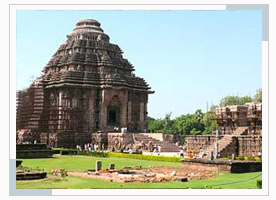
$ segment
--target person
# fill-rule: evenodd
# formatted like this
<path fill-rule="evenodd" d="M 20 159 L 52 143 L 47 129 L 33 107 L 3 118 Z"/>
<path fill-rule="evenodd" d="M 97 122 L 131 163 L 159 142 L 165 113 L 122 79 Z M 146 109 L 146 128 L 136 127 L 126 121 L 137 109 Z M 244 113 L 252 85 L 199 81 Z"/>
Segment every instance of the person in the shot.
<path fill-rule="evenodd" d="M 34 140 L 34 144 L 38 143 L 36 142 L 38 141 Z"/>
<path fill-rule="evenodd" d="M 184 151 L 181 147 L 180 152 L 180 157 L 184 157 Z"/>
<path fill-rule="evenodd" d="M 132 148 L 129 148 L 128 150 L 129 154 L 132 154 L 133 151 Z"/>
<path fill-rule="evenodd" d="M 153 152 L 157 152 L 157 147 L 155 143 L 153 147 Z"/>
<path fill-rule="evenodd" d="M 258 153 L 258 157 L 261 158 L 262 156 L 260 150 Z"/>
<path fill-rule="evenodd" d="M 188 156 L 191 160 L 193 156 L 192 154 L 192 151 L 189 151 L 189 152 Z"/>
<path fill-rule="evenodd" d="M 157 148 L 159 154 L 161 151 L 161 145 L 158 145 Z"/>
<path fill-rule="evenodd" d="M 203 157 L 203 155 L 204 153 L 202 148 L 200 148 L 200 153 L 199 154 L 202 159 Z"/>

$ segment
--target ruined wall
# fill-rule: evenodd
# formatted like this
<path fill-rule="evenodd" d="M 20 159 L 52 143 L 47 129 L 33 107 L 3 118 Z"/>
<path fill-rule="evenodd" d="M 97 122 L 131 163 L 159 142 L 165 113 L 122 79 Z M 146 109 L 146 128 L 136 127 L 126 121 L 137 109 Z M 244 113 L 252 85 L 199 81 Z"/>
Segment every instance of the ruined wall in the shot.
<path fill-rule="evenodd" d="M 108 147 L 108 133 L 92 133 L 91 136 L 91 143 L 94 144 L 92 145 L 97 144 L 100 150 L 106 150 Z"/>
<path fill-rule="evenodd" d="M 133 138 L 133 134 L 126 133 L 108 133 L 108 150 L 110 151 L 114 150 L 116 151 L 120 151 L 122 149 L 126 149 L 128 145 L 132 144 L 134 143 Z"/>
<path fill-rule="evenodd" d="M 236 156 L 242 155 L 243 156 L 253 156 L 251 155 L 257 156 L 259 151 L 262 152 L 262 137 L 260 136 L 253 136 L 245 135 L 247 136 L 243 136 L 233 137 L 233 138 L 232 142 L 224 149 L 220 152 L 220 157 L 227 157 L 232 155 L 233 153 Z M 209 136 L 196 135 L 198 136 L 188 136 L 186 137 L 187 147 L 187 151 L 195 150 L 195 153 L 199 153 L 200 149 L 200 148 L 205 149 L 210 145 L 215 143 L 216 139 L 217 138 L 213 135 Z M 218 137 L 221 138 L 222 136 Z"/>
<path fill-rule="evenodd" d="M 77 133 L 73 131 L 69 131 L 65 132 L 49 133 L 41 133 L 40 136 L 41 143 L 45 143 L 46 144 L 50 147 L 67 148 L 76 148 L 76 144 L 81 145 L 88 143 L 91 143 L 91 135 L 87 133 Z"/>
<path fill-rule="evenodd" d="M 18 144 L 33 144 L 35 140 L 38 144 L 40 141 L 40 136 L 38 132 L 31 131 L 30 129 L 21 129 L 17 131 L 16 134 L 17 141 L 15 142 Z"/>
<path fill-rule="evenodd" d="M 239 155 L 248 156 L 257 156 L 258 154 L 258 152 L 262 152 L 262 136 L 240 136 L 238 139 L 238 151 Z"/>
<path fill-rule="evenodd" d="M 200 148 L 205 149 L 210 145 L 215 143 L 216 139 L 216 136 L 212 135 L 208 136 L 198 135 L 194 135 L 196 136 L 186 136 L 187 151 L 190 152 L 188 151 L 194 150 L 196 154 L 200 152 Z M 221 137 L 222 136 L 218 137 L 221 138 Z"/>

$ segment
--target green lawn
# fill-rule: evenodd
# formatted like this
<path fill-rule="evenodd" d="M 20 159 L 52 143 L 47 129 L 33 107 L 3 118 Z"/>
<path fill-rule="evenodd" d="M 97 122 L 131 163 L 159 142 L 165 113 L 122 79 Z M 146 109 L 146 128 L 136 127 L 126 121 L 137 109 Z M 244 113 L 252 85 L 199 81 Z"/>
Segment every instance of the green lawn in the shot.
<path fill-rule="evenodd" d="M 46 172 L 50 172 L 51 169 L 57 169 L 64 168 L 68 171 L 86 171 L 90 169 L 95 169 L 95 163 L 97 160 L 101 160 L 103 165 L 103 169 L 107 169 L 110 163 L 115 163 L 115 165 L 116 169 L 120 169 L 126 166 L 138 166 L 147 167 L 151 165 L 152 166 L 164 166 L 181 167 L 181 163 L 168 162 L 152 161 L 142 160 L 123 158 L 112 157 L 110 158 L 104 158 L 85 156 L 55 156 L 52 158 L 30 159 L 21 159 L 19 160 L 23 160 L 22 166 L 32 169 L 37 169 L 38 166 L 40 169 L 44 169 Z"/>
<path fill-rule="evenodd" d="M 217 188 L 240 189 L 256 189 L 256 181 L 262 179 L 262 172 L 255 172 L 253 173 L 241 173 L 237 174 L 223 173 L 212 179 L 198 180 L 192 180 L 186 183 L 176 181 L 157 183 L 120 183 L 103 181 L 69 176 L 64 179 L 62 178 L 49 175 L 47 179 L 28 181 L 17 181 L 16 189 L 47 188 L 59 188 L 78 189 L 101 188 L 177 188 L 203 188 L 207 187 Z M 109 163 L 115 163 L 117 169 L 127 166 L 141 166 L 145 167 L 152 166 L 167 166 L 180 167 L 181 163 L 164 162 L 140 160 L 117 158 L 99 158 L 84 156 L 59 156 L 54 158 L 44 159 L 23 159 L 22 165 L 29 168 L 36 169 L 38 168 L 43 169 L 48 172 L 52 169 L 64 168 L 69 171 L 85 171 L 89 169 L 94 169 L 96 159 L 97 160 L 103 160 L 103 168 L 108 168 Z"/>

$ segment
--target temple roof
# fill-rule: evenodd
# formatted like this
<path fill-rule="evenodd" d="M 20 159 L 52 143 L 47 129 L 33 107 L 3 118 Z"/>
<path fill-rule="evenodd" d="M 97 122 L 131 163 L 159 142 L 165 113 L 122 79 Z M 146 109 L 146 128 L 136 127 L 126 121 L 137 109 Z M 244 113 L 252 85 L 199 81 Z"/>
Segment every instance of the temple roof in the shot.
<path fill-rule="evenodd" d="M 83 34 L 96 33 L 101 33 L 105 35 L 103 30 L 100 26 L 100 23 L 98 21 L 91 19 L 83 19 L 85 20 L 81 20 L 76 23 L 76 27 L 74 28 L 72 33 L 68 36 L 73 35 Z"/>
<path fill-rule="evenodd" d="M 151 93 L 150 88 L 144 79 L 137 77 L 133 74 L 134 68 L 130 62 L 123 57 L 123 53 L 119 46 L 109 42 L 109 36 L 105 34 L 98 21 L 91 19 L 84 19 L 77 22 L 75 27 L 71 33 L 67 36 L 67 40 L 59 47 L 43 70 L 43 78 L 47 87 L 58 87 L 64 85 L 74 85 L 79 86 L 83 85 L 91 87 L 98 87 L 102 88 L 109 87 L 116 87 L 132 89 Z"/>

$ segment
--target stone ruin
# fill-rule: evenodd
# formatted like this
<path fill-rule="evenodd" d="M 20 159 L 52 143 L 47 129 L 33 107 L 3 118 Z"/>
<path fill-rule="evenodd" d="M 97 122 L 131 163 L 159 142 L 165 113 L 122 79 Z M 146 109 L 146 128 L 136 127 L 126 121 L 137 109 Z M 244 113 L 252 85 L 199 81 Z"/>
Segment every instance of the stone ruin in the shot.
<path fill-rule="evenodd" d="M 94 170 L 89 170 L 85 172 L 79 172 L 69 171 L 68 174 L 70 176 L 74 176 L 92 179 L 96 179 L 111 182 L 119 182 L 123 183 L 130 182 L 148 182 L 152 183 L 157 182 L 174 181 L 178 181 L 185 182 L 191 179 L 200 179 L 211 178 L 215 177 L 220 170 L 214 168 L 214 167 L 207 166 L 201 167 L 203 166 L 183 165 L 181 167 L 161 166 L 150 166 L 146 167 L 138 166 L 125 167 L 121 169 L 116 169 L 115 164 L 109 164 L 109 169 L 102 169 L 102 161 L 96 161 Z"/>
<path fill-rule="evenodd" d="M 213 133 L 213 135 L 202 135 L 188 136 L 186 137 L 187 143 L 187 152 L 193 151 L 197 157 L 202 157 L 202 152 L 204 152 L 205 157 L 210 158 L 211 152 L 218 157 L 229 157 L 233 154 L 236 156 L 261 156 L 259 155 L 262 151 L 262 103 L 255 103 L 251 102 L 253 103 L 248 103 L 242 106 L 236 105 L 224 107 L 220 107 L 216 108 L 214 120 L 216 120 L 218 125 L 216 129 Z"/>
<path fill-rule="evenodd" d="M 144 79 L 136 76 L 135 77 L 133 65 L 128 60 L 123 57 L 123 52 L 118 45 L 110 43 L 110 38 L 103 30 L 98 21 L 91 19 L 86 19 L 78 21 L 73 31 L 67 37 L 66 41 L 59 47 L 42 71 L 42 75 L 33 82 L 29 88 L 17 92 L 17 104 L 16 123 L 18 143 L 31 142 L 35 141 L 45 143 L 52 147 L 74 147 L 79 144 L 90 143 L 91 139 L 104 144 L 107 149 L 107 138 L 113 143 L 117 143 L 117 150 L 119 144 L 116 139 L 112 139 L 113 135 L 105 136 L 106 133 L 117 131 L 121 128 L 126 132 L 138 133 L 143 132 L 147 129 L 147 113 L 148 94 L 154 93 Z M 98 132 L 104 137 L 96 137 Z M 95 136 L 90 137 L 92 133 L 96 133 Z"/>

